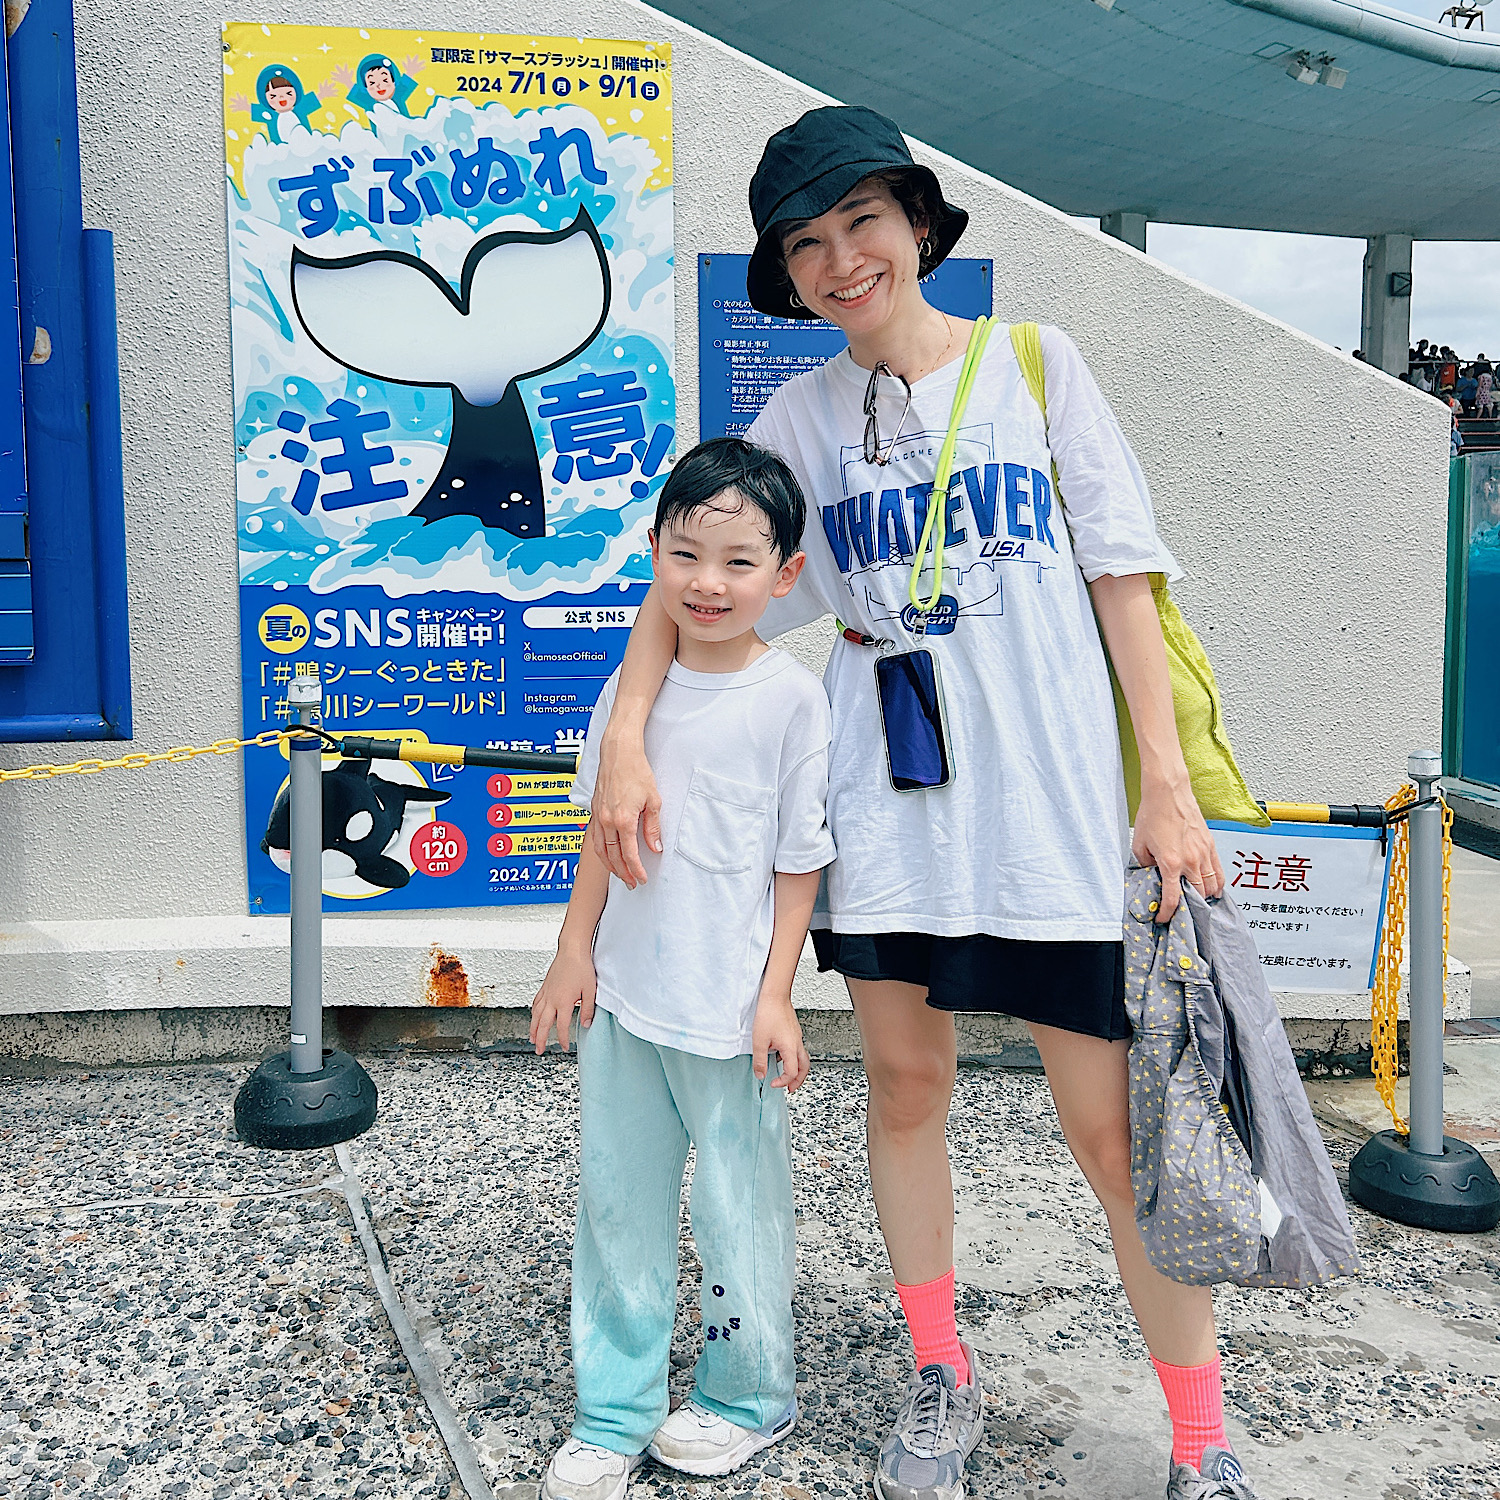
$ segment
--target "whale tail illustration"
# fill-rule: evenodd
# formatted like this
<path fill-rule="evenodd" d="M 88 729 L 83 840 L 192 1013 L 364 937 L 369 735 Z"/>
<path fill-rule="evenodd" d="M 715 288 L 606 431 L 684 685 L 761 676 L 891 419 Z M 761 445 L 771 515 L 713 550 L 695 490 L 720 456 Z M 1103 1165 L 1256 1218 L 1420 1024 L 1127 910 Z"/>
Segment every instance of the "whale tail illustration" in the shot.
<path fill-rule="evenodd" d="M 555 233 L 504 230 L 477 240 L 465 259 L 458 293 L 425 261 L 401 251 L 373 251 L 337 259 L 320 259 L 294 247 L 291 280 L 294 306 L 303 328 L 324 353 L 360 374 L 400 383 L 452 389 L 453 425 L 444 465 L 413 513 L 428 521 L 461 513 L 520 537 L 540 537 L 546 532 L 543 490 L 533 430 L 515 380 L 556 368 L 583 350 L 602 328 L 610 303 L 609 262 L 588 211 L 581 209 L 571 225 Z"/>

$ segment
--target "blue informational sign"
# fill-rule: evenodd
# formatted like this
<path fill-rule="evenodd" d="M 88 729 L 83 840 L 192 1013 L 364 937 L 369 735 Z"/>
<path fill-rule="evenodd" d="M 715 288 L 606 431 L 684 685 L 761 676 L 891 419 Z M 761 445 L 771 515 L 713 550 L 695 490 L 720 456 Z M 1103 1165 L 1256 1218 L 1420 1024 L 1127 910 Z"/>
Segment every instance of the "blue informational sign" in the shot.
<path fill-rule="evenodd" d="M 745 290 L 748 255 L 715 254 L 699 256 L 699 439 L 743 435 L 777 387 L 793 377 L 826 362 L 845 347 L 846 341 L 839 329 L 823 321 L 785 320 L 757 312 L 749 303 Z M 928 302 L 956 317 L 974 318 L 992 313 L 992 260 L 948 258 L 923 284 Z"/>

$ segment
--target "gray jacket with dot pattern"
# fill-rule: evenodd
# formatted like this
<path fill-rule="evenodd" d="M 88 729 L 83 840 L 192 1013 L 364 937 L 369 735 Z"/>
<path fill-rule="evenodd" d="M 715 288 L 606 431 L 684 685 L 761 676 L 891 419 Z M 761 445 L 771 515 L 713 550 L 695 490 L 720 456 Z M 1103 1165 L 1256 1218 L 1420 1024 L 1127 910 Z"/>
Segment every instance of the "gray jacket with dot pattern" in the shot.
<path fill-rule="evenodd" d="M 1129 1054 L 1132 1177 L 1137 1219 L 1151 1264 L 1171 1279 L 1192 1285 L 1228 1281 L 1250 1286 L 1310 1286 L 1360 1269 L 1344 1200 L 1305 1095 L 1284 1029 L 1243 916 L 1228 895 L 1210 903 L 1190 888 L 1168 925 L 1155 922 L 1162 883 L 1155 868 L 1137 868 L 1127 875 L 1125 931 L 1125 1006 L 1134 1031 Z"/>

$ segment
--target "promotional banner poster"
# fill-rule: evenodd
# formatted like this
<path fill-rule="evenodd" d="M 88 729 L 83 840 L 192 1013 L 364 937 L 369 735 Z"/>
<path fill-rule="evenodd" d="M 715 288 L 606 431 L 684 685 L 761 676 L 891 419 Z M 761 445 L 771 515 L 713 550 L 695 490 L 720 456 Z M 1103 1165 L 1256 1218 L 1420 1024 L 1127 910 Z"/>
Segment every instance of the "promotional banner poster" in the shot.
<path fill-rule="evenodd" d="M 287 682 L 317 666 L 331 731 L 574 754 L 651 575 L 645 537 L 674 444 L 670 49 L 646 42 L 230 23 L 223 36 L 245 733 L 285 724 Z M 324 881 L 328 909 L 444 907 L 566 899 L 581 835 L 566 778 L 325 760 Z M 268 835 L 268 817 L 287 775 L 286 753 L 256 749 L 245 756 L 251 912 L 287 911 L 286 855 Z"/>
<path fill-rule="evenodd" d="M 1213 821 L 1211 827 L 1231 896 L 1244 914 L 1272 990 L 1352 994 L 1371 989 L 1384 909 L 1388 862 L 1379 830 L 1275 822 L 1267 829 Z"/>
<path fill-rule="evenodd" d="M 743 435 L 778 387 L 795 376 L 826 363 L 846 346 L 847 340 L 837 328 L 823 320 L 787 320 L 760 313 L 747 301 L 746 278 L 749 256 L 733 254 L 699 255 L 698 302 L 699 328 L 700 439 Z M 972 319 L 992 312 L 993 280 L 991 260 L 948 258 L 923 281 L 924 295 L 933 306 L 956 317 Z"/>

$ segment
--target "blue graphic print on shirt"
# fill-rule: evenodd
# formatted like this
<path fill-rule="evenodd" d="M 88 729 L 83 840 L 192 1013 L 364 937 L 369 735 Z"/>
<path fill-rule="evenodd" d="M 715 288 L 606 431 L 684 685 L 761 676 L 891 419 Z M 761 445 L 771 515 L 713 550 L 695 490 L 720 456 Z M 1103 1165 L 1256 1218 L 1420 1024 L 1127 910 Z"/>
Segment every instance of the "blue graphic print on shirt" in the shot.
<path fill-rule="evenodd" d="M 944 594 L 924 624 L 927 634 L 951 634 L 960 614 L 1003 614 L 1001 582 L 997 562 L 1048 563 L 1057 555 L 1055 491 L 1049 474 L 1028 465 L 989 459 L 994 451 L 992 426 L 964 431 L 946 498 L 945 584 L 950 581 L 961 594 Z M 820 508 L 820 521 L 834 560 L 855 598 L 863 597 L 876 621 L 897 617 L 869 586 L 856 587 L 855 579 L 911 562 L 926 523 L 934 483 L 874 486 L 879 478 L 898 477 L 900 462 L 883 469 L 865 463 L 860 449 L 844 448 L 840 467 L 847 492 L 842 500 Z M 942 434 L 918 433 L 903 443 L 900 458 L 914 458 L 927 449 L 934 465 Z M 910 630 L 918 624 L 917 611 L 908 604 L 898 611 L 902 624 Z M 976 587 L 964 588 L 966 577 L 982 569 L 989 576 Z"/>
<path fill-rule="evenodd" d="M 968 540 L 967 519 L 971 521 L 978 538 L 991 544 L 981 548 L 980 556 L 1024 559 L 1028 554 L 1024 542 L 1034 540 L 1057 552 L 1053 530 L 1053 489 L 1049 477 L 1038 469 L 1008 462 L 969 466 L 953 476 L 947 496 L 948 521 L 947 546 L 960 546 Z M 879 491 L 863 491 L 821 509 L 821 521 L 840 571 L 848 575 L 882 562 L 910 561 L 924 525 L 933 486 L 930 482 Z"/>

